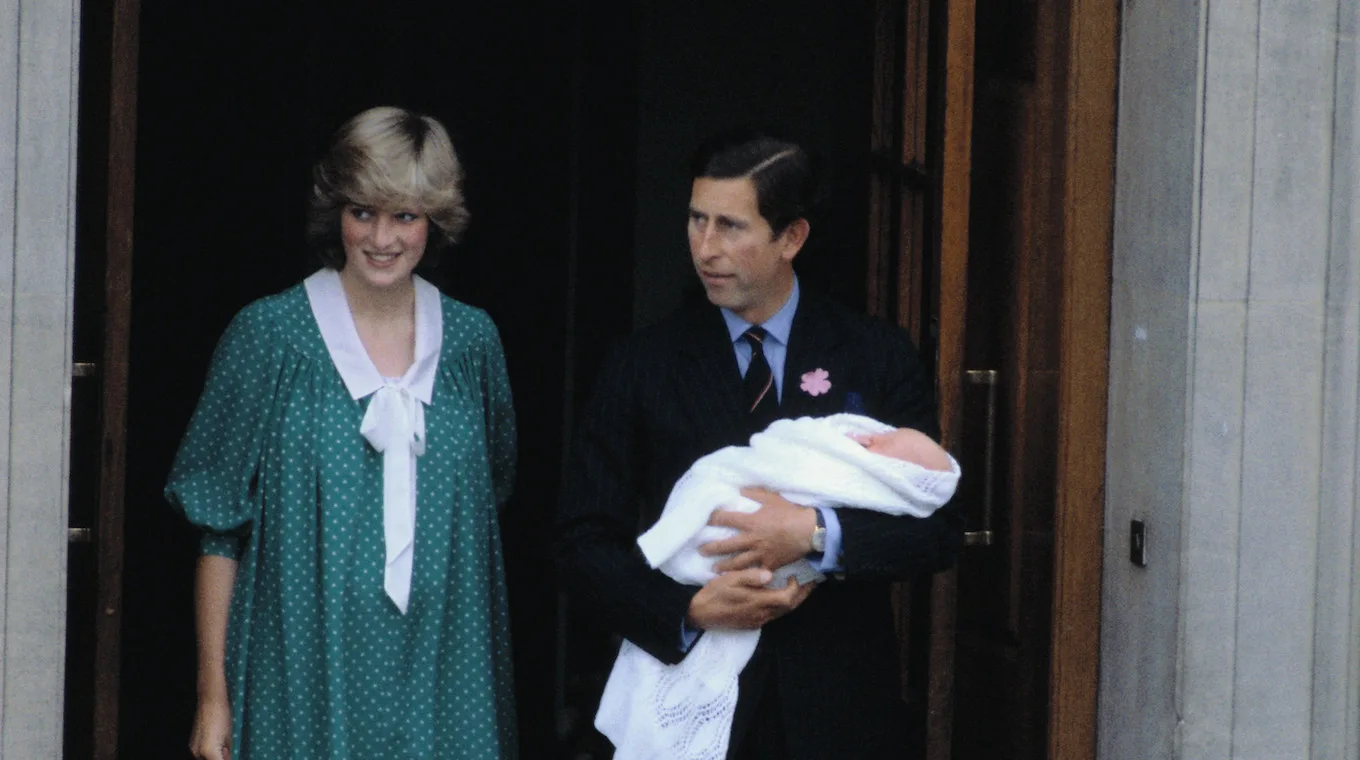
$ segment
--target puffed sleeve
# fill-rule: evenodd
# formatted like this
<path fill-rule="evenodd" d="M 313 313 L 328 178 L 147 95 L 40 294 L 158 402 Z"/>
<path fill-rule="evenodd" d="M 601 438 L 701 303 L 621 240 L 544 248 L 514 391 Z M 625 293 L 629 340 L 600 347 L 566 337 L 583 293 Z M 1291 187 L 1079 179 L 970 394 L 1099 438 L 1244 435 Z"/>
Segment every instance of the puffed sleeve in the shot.
<path fill-rule="evenodd" d="M 510 497 L 514 487 L 517 461 L 516 422 L 511 390 L 502 346 L 497 329 L 488 316 L 483 333 L 484 362 L 482 375 L 485 422 L 488 449 L 497 506 L 503 505 Z"/>
<path fill-rule="evenodd" d="M 277 385 L 277 358 L 267 318 L 255 307 L 249 307 L 234 318 L 219 341 L 213 357 L 203 391 L 175 459 L 165 491 L 165 498 L 202 532 L 201 553 L 239 558 L 244 537 L 248 536 L 256 516 L 257 503 L 254 492 L 257 481 L 269 414 Z"/>

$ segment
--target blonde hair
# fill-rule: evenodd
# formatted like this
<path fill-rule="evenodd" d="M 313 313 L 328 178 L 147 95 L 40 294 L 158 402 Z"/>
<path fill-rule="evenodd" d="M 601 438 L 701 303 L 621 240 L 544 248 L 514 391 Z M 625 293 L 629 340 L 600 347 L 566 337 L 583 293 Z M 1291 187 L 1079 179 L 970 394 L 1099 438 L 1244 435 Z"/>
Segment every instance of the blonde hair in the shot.
<path fill-rule="evenodd" d="M 313 169 L 313 185 L 307 217 L 307 239 L 324 264 L 338 270 L 344 268 L 345 256 L 340 237 L 340 215 L 347 204 L 393 210 L 418 210 L 426 214 L 433 226 L 427 247 L 427 258 L 458 241 L 469 219 L 462 190 L 463 170 L 445 128 L 434 118 L 396 107 L 375 107 L 354 116 L 337 131 L 329 151 Z"/>

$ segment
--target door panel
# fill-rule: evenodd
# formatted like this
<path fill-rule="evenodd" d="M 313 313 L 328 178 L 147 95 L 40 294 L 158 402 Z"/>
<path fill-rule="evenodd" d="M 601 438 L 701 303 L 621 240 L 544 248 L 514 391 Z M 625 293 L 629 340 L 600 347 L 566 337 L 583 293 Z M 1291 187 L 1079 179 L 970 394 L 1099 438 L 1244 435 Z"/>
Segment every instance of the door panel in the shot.
<path fill-rule="evenodd" d="M 967 554 L 960 566 L 957 683 L 959 707 L 953 729 L 958 757 L 1045 758 L 1049 752 L 1055 528 L 1059 463 L 1059 420 L 1063 417 L 1059 382 L 1062 366 L 1066 249 L 1061 236 L 1066 203 L 1062 189 L 1064 109 L 1067 96 L 1059 33 L 1063 4 L 1055 0 L 979 0 L 976 117 L 978 128 L 974 135 L 973 260 L 969 278 L 968 343 L 969 362 L 997 370 L 999 387 L 995 430 L 998 467 L 994 471 L 996 544 Z"/>
<path fill-rule="evenodd" d="M 874 150 L 879 159 L 871 180 L 870 308 L 908 328 L 935 370 L 944 442 L 965 470 L 955 501 L 966 515 L 966 544 L 956 570 L 897 591 L 907 701 L 923 707 L 925 755 L 933 759 L 1088 757 L 1094 718 L 1094 665 L 1084 652 L 1097 623 L 1099 544 L 1096 515 L 1103 425 L 1073 381 L 1093 382 L 1086 357 L 1102 359 L 1105 313 L 1094 307 L 1108 297 L 1108 241 L 1086 231 L 1108 229 L 1109 195 L 1092 177 L 1111 177 L 1115 13 L 1083 0 L 932 0 L 882 0 L 878 14 Z M 1055 577 L 1064 574 L 1060 609 L 1055 609 Z M 1105 89 L 1076 88 L 1081 75 Z M 1051 704 L 1050 693 L 1073 696 Z M 1054 620 L 1070 621 L 1055 635 Z"/>
<path fill-rule="evenodd" d="M 994 543 L 967 549 L 960 566 L 956 677 L 958 705 L 953 728 L 956 758 L 1044 758 L 1046 749 L 1049 622 L 1051 614 L 1052 522 L 1056 404 L 1053 357 L 1055 309 L 1052 248 L 1041 243 L 1042 227 L 1033 210 L 1043 207 L 1042 154 L 1038 149 L 1034 85 L 1021 79 L 998 77 L 987 53 L 980 51 L 974 140 L 973 259 L 969 274 L 967 359 L 970 366 L 995 372 L 994 403 L 986 413 L 993 421 L 990 437 L 974 423 L 963 445 L 966 462 L 977 462 L 977 452 L 989 445 L 996 451 L 990 481 Z"/>

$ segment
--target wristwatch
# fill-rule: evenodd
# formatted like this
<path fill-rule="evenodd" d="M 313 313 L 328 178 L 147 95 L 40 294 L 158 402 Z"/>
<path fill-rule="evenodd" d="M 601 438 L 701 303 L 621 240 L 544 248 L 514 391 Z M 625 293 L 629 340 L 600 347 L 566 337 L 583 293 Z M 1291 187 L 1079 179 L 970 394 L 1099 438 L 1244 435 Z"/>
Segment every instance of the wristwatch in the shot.
<path fill-rule="evenodd" d="M 823 554 L 825 550 L 826 528 L 822 510 L 816 509 L 816 526 L 812 532 L 810 542 L 812 553 L 817 554 Z"/>

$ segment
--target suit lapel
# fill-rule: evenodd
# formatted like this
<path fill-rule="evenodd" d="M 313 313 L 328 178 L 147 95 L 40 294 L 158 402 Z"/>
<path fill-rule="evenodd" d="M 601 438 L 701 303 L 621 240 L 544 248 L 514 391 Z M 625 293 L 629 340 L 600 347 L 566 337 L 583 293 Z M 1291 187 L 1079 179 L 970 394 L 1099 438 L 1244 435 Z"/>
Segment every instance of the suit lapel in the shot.
<path fill-rule="evenodd" d="M 676 378 L 676 388 L 681 397 L 681 409 L 692 410 L 697 415 L 692 423 L 708 433 L 720 433 L 725 440 L 735 435 L 734 441 L 745 441 L 747 419 L 740 372 L 727 328 L 717 308 L 706 304 L 692 312 L 687 321 L 682 350 L 681 376 Z"/>
<path fill-rule="evenodd" d="M 822 416 L 846 411 L 846 393 L 852 389 L 845 386 L 850 366 L 840 332 L 835 321 L 816 297 L 804 292 L 794 319 L 785 363 L 780 416 L 788 418 L 807 416 Z M 820 371 L 825 372 L 825 380 L 819 383 Z"/>

